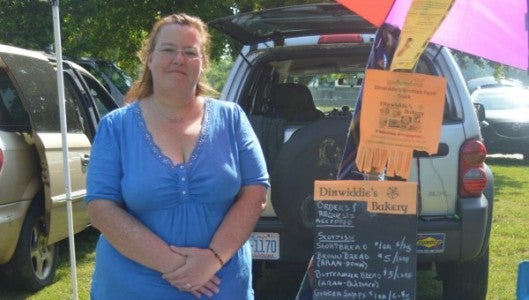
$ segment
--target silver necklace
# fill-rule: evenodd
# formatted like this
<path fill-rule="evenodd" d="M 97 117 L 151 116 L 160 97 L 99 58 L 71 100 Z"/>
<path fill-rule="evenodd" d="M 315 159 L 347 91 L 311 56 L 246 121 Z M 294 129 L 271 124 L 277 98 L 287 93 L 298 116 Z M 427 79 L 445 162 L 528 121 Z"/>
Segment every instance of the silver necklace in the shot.
<path fill-rule="evenodd" d="M 159 107 L 159 105 L 155 99 L 152 99 L 154 109 L 156 112 L 156 113 L 160 115 L 165 119 L 171 123 L 176 123 L 180 122 L 183 118 L 184 117 L 176 117 L 168 115 L 163 109 Z"/>

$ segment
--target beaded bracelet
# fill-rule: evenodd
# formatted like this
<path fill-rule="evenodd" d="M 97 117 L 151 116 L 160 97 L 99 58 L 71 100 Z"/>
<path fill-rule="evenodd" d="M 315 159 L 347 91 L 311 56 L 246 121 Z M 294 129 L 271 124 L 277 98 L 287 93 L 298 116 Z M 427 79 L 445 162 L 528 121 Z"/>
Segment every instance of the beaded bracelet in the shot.
<path fill-rule="evenodd" d="M 224 266 L 224 262 L 217 252 L 211 248 L 208 248 L 218 260 L 222 268 Z"/>

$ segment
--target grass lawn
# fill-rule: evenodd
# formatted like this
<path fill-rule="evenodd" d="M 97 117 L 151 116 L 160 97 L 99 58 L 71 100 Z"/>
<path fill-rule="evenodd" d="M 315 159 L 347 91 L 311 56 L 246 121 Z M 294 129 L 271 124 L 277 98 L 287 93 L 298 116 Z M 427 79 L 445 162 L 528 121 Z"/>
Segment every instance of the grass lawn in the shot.
<path fill-rule="evenodd" d="M 520 261 L 529 259 L 529 193 L 529 166 L 518 159 L 492 157 L 487 159 L 495 177 L 495 188 L 494 213 L 490 245 L 490 262 L 488 299 L 494 300 L 515 299 L 517 272 L 517 268 Z M 61 246 L 61 261 L 54 284 L 35 294 L 0 290 L 0 299 L 16 300 L 20 299 L 41 300 L 72 299 L 72 290 L 70 276 L 69 254 L 67 242 Z M 94 230 L 90 229 L 76 236 L 78 299 L 89 300 L 89 286 L 93 269 L 94 249 L 97 234 Z M 278 294 L 270 295 L 274 300 L 287 299 L 291 300 L 300 282 L 300 273 L 288 274 L 270 271 L 257 288 L 258 296 L 260 289 L 271 290 L 276 290 Z M 441 283 L 434 279 L 434 272 L 419 271 L 418 276 L 418 284 L 417 299 L 439 299 L 441 292 Z"/>
<path fill-rule="evenodd" d="M 529 165 L 513 160 L 497 158 L 488 159 L 495 177 L 495 188 L 494 211 L 490 247 L 489 288 L 488 299 L 516 299 L 517 268 L 520 261 L 529 259 L 529 209 Z"/>

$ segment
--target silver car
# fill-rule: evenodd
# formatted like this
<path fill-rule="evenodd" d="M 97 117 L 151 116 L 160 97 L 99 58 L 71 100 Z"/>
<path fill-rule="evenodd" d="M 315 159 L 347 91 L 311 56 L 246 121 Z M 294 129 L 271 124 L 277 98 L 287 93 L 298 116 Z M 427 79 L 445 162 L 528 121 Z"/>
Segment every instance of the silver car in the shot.
<path fill-rule="evenodd" d="M 518 153 L 522 154 L 525 161 L 529 163 L 529 89 L 523 87 L 507 86 L 497 86 L 493 87 L 486 87 L 477 89 L 471 94 L 471 98 L 474 103 L 483 105 L 485 118 L 480 124 L 481 130 L 488 153 L 492 153 L 513 154 Z"/>

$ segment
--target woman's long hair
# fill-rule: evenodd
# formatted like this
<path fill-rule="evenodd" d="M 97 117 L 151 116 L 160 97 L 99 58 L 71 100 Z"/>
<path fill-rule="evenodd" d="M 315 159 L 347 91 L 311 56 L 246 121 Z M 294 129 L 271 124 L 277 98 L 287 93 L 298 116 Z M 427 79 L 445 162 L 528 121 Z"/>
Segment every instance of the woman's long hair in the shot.
<path fill-rule="evenodd" d="M 209 54 L 210 56 L 211 38 L 207 26 L 200 18 L 181 13 L 166 16 L 157 21 L 154 25 L 148 37 L 145 41 L 142 47 L 138 52 L 138 56 L 143 65 L 143 72 L 141 78 L 135 81 L 131 88 L 126 94 L 124 99 L 125 103 L 130 103 L 138 99 L 142 99 L 153 94 L 153 79 L 151 70 L 147 66 L 149 55 L 153 54 L 159 32 L 163 26 L 171 24 L 190 26 L 196 29 L 200 36 L 201 52 L 203 67 L 199 81 L 197 86 L 195 95 L 197 96 L 217 94 L 216 92 L 209 84 L 205 75 L 210 65 Z"/>

